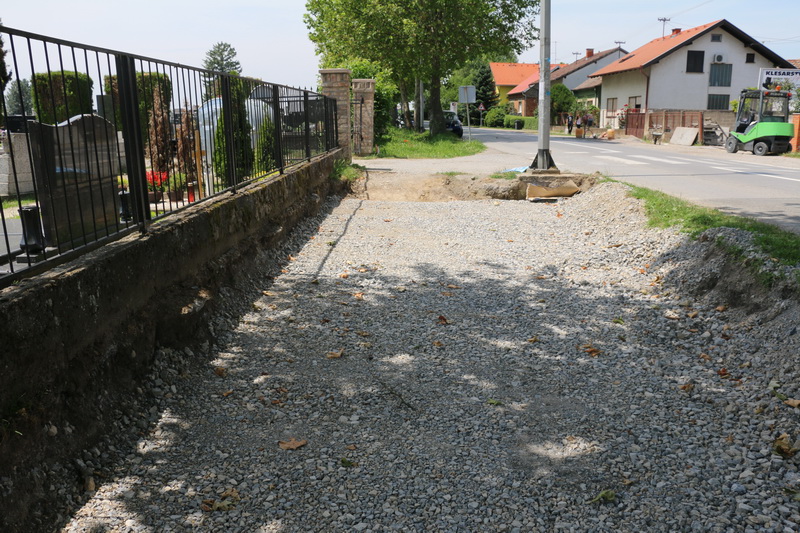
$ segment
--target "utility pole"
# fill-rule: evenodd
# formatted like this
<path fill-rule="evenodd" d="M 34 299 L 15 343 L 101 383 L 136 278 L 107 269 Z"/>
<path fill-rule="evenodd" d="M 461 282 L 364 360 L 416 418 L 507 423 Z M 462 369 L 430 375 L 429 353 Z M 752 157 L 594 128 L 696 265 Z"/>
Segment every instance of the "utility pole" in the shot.
<path fill-rule="evenodd" d="M 666 36 L 665 35 L 665 28 L 666 22 L 670 21 L 672 19 L 670 18 L 658 18 L 658 20 L 662 22 L 662 37 Z"/>
<path fill-rule="evenodd" d="M 621 45 L 627 43 L 624 41 L 613 41 L 616 43 L 618 47 L 618 58 L 621 57 Z"/>
<path fill-rule="evenodd" d="M 541 25 L 540 71 L 539 80 L 539 99 L 538 110 L 539 114 L 538 137 L 538 152 L 530 168 L 544 171 L 555 167 L 550 152 L 550 103 L 551 99 L 550 88 L 551 69 L 550 54 L 550 10 L 551 0 L 542 0 L 540 5 Z"/>

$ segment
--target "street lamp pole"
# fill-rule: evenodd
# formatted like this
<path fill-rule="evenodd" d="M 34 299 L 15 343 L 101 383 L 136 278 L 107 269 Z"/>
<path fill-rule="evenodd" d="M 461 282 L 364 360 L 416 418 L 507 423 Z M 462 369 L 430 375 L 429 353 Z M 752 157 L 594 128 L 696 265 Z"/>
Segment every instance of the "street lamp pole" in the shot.
<path fill-rule="evenodd" d="M 550 153 L 550 102 L 551 98 L 550 89 L 550 79 L 551 75 L 550 58 L 550 0 L 541 0 L 541 35 L 539 89 L 539 101 L 538 110 L 539 114 L 538 141 L 538 153 L 530 167 L 540 170 L 547 170 L 555 166 Z"/>

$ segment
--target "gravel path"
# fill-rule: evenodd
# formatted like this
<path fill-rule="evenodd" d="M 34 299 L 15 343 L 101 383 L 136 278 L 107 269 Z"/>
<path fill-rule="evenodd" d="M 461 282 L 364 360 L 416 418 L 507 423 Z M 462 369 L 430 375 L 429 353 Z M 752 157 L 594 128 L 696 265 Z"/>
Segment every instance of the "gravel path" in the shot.
<path fill-rule="evenodd" d="M 186 366 L 180 354 L 164 349 L 146 393 L 153 395 L 152 424 L 133 447 L 89 451 L 82 460 L 89 472 L 101 456 L 118 460 L 104 479 L 86 479 L 92 495 L 74 514 L 64 531 L 336 531 L 551 532 L 800 531 L 800 513 L 792 495 L 800 489 L 796 460 L 773 453 L 774 441 L 784 433 L 797 436 L 797 412 L 770 391 L 800 399 L 797 371 L 787 357 L 796 355 L 797 339 L 782 321 L 795 307 L 784 301 L 749 318 L 687 291 L 716 266 L 704 260 L 712 242 L 690 243 L 676 232 L 646 229 L 640 206 L 621 185 L 607 183 L 557 204 L 504 201 L 433 203 L 380 202 L 345 199 L 293 237 L 296 250 L 272 281 L 263 275 L 246 288 L 231 289 L 229 297 L 250 308 L 240 321 L 221 314 L 216 325 L 218 341 L 202 364 Z M 120 428 L 136 422 L 121 417 Z M 278 441 L 298 446 L 284 450 Z"/>

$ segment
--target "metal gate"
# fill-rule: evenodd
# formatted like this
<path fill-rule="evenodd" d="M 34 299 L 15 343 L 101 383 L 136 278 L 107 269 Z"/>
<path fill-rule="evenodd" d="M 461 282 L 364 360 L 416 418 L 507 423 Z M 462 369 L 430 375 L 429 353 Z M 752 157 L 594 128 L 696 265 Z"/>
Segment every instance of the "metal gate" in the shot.
<path fill-rule="evenodd" d="M 631 135 L 642 139 L 644 135 L 645 119 L 645 114 L 635 109 L 629 109 L 626 113 L 626 122 L 625 131 L 626 135 Z"/>

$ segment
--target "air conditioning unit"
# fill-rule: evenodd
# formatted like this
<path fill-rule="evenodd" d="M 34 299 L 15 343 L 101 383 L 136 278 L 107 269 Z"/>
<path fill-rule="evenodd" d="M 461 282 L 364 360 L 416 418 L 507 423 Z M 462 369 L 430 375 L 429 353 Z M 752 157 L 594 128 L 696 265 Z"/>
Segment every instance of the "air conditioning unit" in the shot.
<path fill-rule="evenodd" d="M 723 54 L 714 54 L 713 57 L 713 62 L 716 63 L 723 63 L 725 60 Z"/>

